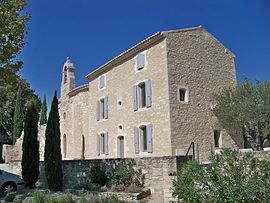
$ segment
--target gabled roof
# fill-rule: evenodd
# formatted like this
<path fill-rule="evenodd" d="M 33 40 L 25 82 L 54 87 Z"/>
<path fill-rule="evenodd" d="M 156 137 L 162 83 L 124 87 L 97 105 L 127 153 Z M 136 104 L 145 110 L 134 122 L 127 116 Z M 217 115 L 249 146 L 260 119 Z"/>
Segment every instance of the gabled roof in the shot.
<path fill-rule="evenodd" d="M 167 36 L 165 35 L 170 33 L 177 32 L 183 32 L 195 30 L 202 29 L 205 31 L 218 42 L 222 45 L 214 36 L 201 26 L 196 26 L 198 27 L 193 27 L 189 28 L 174 30 L 164 31 L 158 32 L 154 34 L 142 41 L 125 51 L 115 57 L 99 67 L 87 75 L 86 77 L 88 80 L 92 80 L 96 78 L 100 75 L 106 72 L 110 69 L 121 63 L 130 57 L 136 54 L 141 51 L 147 47 L 148 47 L 159 42 Z M 235 57 L 233 53 L 229 52 L 234 56 L 232 57 Z"/>

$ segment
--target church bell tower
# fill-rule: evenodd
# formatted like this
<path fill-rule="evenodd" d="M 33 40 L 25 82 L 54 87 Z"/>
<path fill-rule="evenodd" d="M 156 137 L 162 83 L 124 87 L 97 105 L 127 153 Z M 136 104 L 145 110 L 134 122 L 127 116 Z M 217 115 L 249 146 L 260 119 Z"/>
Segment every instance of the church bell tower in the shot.
<path fill-rule="evenodd" d="M 63 66 L 62 76 L 61 91 L 61 98 L 62 98 L 68 95 L 66 94 L 71 91 L 71 90 L 75 88 L 75 81 L 74 66 L 71 62 L 70 58 L 68 57 L 67 57 L 66 61 Z"/>

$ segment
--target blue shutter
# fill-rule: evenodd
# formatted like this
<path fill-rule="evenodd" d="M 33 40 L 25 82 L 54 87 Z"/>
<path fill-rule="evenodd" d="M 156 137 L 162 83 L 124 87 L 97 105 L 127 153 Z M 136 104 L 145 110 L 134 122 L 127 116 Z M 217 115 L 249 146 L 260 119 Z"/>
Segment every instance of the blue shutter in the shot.
<path fill-rule="evenodd" d="M 100 82 L 99 87 L 101 89 L 105 87 L 105 76 L 101 76 L 99 82 Z"/>
<path fill-rule="evenodd" d="M 147 125 L 146 133 L 147 135 L 147 151 L 148 153 L 152 153 L 153 151 L 152 136 L 152 124 L 151 124 Z"/>
<path fill-rule="evenodd" d="M 100 101 L 96 101 L 96 120 L 99 121 L 100 119 Z"/>
<path fill-rule="evenodd" d="M 104 118 L 107 119 L 108 117 L 108 97 L 107 95 L 104 99 Z"/>
<path fill-rule="evenodd" d="M 143 53 L 141 53 L 137 55 L 137 70 L 139 70 L 143 68 L 144 68 L 145 64 L 145 54 Z"/>
<path fill-rule="evenodd" d="M 147 80 L 146 82 L 145 80 L 145 89 L 146 93 L 145 91 L 146 95 L 146 105 L 147 107 L 151 107 L 151 102 L 152 104 L 151 97 L 151 80 Z"/>
<path fill-rule="evenodd" d="M 136 127 L 134 127 L 134 142 L 135 154 L 138 154 L 139 152 L 139 129 Z"/>
<path fill-rule="evenodd" d="M 137 92 L 137 87 L 135 84 L 132 89 L 133 99 L 133 110 L 136 111 L 138 110 L 138 100 L 137 95 L 138 97 Z"/>
<path fill-rule="evenodd" d="M 97 146 L 97 156 L 101 155 L 100 154 L 100 136 L 101 135 L 97 134 L 97 144 L 96 142 Z"/>
<path fill-rule="evenodd" d="M 105 151 L 105 155 L 108 155 L 108 132 L 107 132 L 105 134 L 104 132 L 104 137 Z"/>

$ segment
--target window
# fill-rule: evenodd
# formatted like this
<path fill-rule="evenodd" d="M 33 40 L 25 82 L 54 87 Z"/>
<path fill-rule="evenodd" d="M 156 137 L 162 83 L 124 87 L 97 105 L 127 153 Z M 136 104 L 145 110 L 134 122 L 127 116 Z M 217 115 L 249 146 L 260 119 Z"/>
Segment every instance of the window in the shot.
<path fill-rule="evenodd" d="M 67 81 L 67 67 L 65 65 L 64 70 L 64 83 L 68 82 Z"/>
<path fill-rule="evenodd" d="M 81 158 L 84 159 L 85 159 L 85 138 L 83 134 L 82 137 L 82 151 Z"/>
<path fill-rule="evenodd" d="M 141 53 L 137 55 L 136 60 L 136 69 L 139 70 L 143 69 L 145 66 L 145 54 L 143 53 Z"/>
<path fill-rule="evenodd" d="M 220 145 L 221 141 L 221 131 L 219 130 L 214 130 L 214 145 L 216 148 L 220 148 L 221 147 L 221 143 Z"/>
<path fill-rule="evenodd" d="M 144 82 L 138 85 L 138 96 L 139 104 L 139 108 L 142 108 L 146 106 L 146 95 L 145 82 Z"/>
<path fill-rule="evenodd" d="M 100 136 L 100 154 L 105 154 L 105 141 L 103 132 Z"/>
<path fill-rule="evenodd" d="M 107 119 L 108 117 L 108 96 L 107 96 L 103 98 L 102 98 L 96 102 L 96 117 L 97 121 L 101 120 L 102 119 Z"/>
<path fill-rule="evenodd" d="M 100 100 L 100 115 L 101 119 L 104 119 L 105 117 L 104 113 L 105 113 L 104 103 L 105 105 L 104 100 L 104 98 Z"/>
<path fill-rule="evenodd" d="M 179 100 L 182 102 L 188 102 L 188 92 L 187 88 L 179 88 L 178 94 L 179 96 Z"/>
<path fill-rule="evenodd" d="M 66 139 L 66 134 L 64 134 L 63 137 L 63 157 L 66 158 L 67 156 L 67 139 L 66 141 L 67 137 Z"/>
<path fill-rule="evenodd" d="M 139 109 L 137 108 L 142 108 L 147 107 L 147 108 L 151 107 L 151 102 L 152 104 L 151 97 L 151 80 L 147 80 L 144 82 L 142 82 L 137 85 L 134 85 L 132 90 L 133 98 L 133 110 L 136 111 Z"/>
<path fill-rule="evenodd" d="M 105 88 L 105 78 L 106 80 L 105 75 L 104 75 L 100 77 L 99 80 L 99 89 L 101 89 Z"/>
<path fill-rule="evenodd" d="M 108 133 L 106 132 L 102 133 L 101 133 L 97 135 L 97 151 L 98 157 L 101 153 L 102 154 L 108 155 Z"/>
<path fill-rule="evenodd" d="M 147 124 L 149 125 L 142 125 L 139 127 L 135 127 L 134 130 L 134 141 L 135 153 L 137 154 L 141 152 L 146 152 L 151 153 L 153 152 L 152 139 L 152 124 Z"/>
<path fill-rule="evenodd" d="M 143 152 L 146 152 L 147 150 L 147 135 L 146 126 L 142 126 L 139 128 L 140 134 L 140 139 L 139 137 L 140 141 L 140 146 Z"/>

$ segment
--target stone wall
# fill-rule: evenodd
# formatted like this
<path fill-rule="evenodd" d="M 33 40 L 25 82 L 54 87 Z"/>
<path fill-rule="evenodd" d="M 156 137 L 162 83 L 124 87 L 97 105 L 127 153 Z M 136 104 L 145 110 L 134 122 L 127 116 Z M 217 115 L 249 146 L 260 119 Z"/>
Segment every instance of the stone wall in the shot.
<path fill-rule="evenodd" d="M 201 160 L 206 161 L 210 155 L 211 149 L 211 145 L 214 141 L 214 130 L 220 130 L 216 124 L 216 120 L 211 111 L 211 100 L 213 93 L 219 92 L 225 87 L 231 87 L 236 85 L 236 79 L 234 59 L 234 55 L 228 50 L 209 33 L 203 27 L 169 32 L 166 34 L 167 50 L 169 90 L 170 110 L 172 155 L 177 154 L 178 151 L 185 151 L 191 142 L 199 143 L 200 149 L 200 154 Z M 222 132 L 222 147 L 227 147 L 232 148 L 237 147 L 241 147 L 242 143 L 242 137 L 232 137 L 227 135 L 226 132 Z M 179 100 L 179 88 L 183 88 L 187 89 L 189 99 L 185 102 Z"/>
<path fill-rule="evenodd" d="M 5 144 L 3 146 L 2 157 L 5 163 L 9 163 L 12 161 L 21 161 L 22 157 L 22 150 L 23 136 L 24 136 L 22 131 L 22 134 L 16 141 L 15 145 L 11 145 Z M 41 161 L 44 160 L 45 139 L 45 137 L 46 123 L 45 125 L 39 126 L 38 129 L 39 151 L 40 149 L 40 159 Z"/>
<path fill-rule="evenodd" d="M 63 160 L 63 167 L 64 185 L 65 189 L 75 189 L 79 187 L 81 183 L 85 181 L 86 177 L 86 173 L 92 165 L 99 162 L 103 162 L 107 164 L 114 165 L 120 162 L 126 162 L 134 161 L 134 168 L 136 171 L 140 171 L 140 176 L 144 183 L 144 188 L 150 189 L 152 194 L 151 197 L 150 202 L 169 202 L 173 200 L 172 193 L 173 179 L 176 177 L 172 175 L 182 166 L 183 161 L 183 157 L 169 156 L 163 157 L 152 157 L 129 159 L 104 159 L 82 160 Z M 10 171 L 19 174 L 21 173 L 20 168 L 20 161 L 15 161 L 10 163 Z M 44 167 L 43 162 L 41 162 L 40 169 L 40 181 L 41 187 L 45 185 Z"/>

